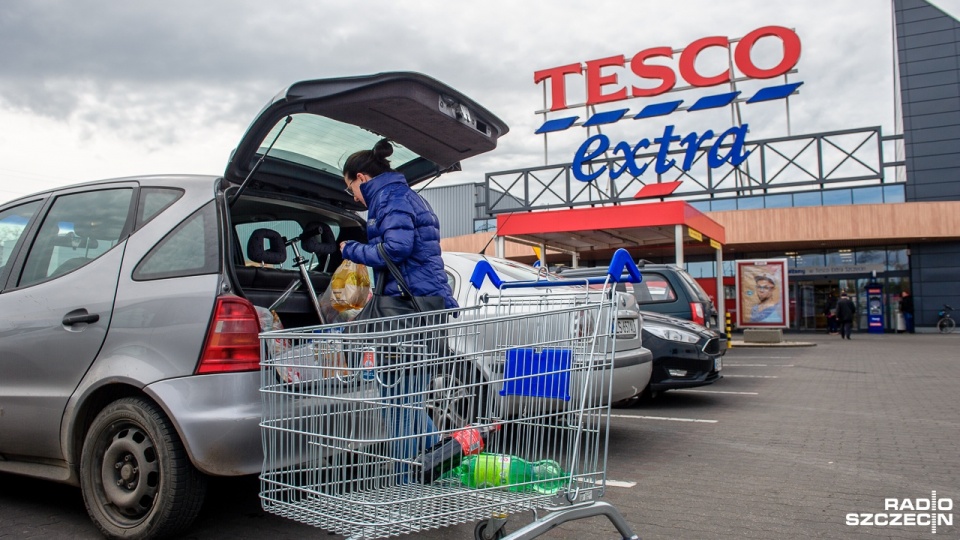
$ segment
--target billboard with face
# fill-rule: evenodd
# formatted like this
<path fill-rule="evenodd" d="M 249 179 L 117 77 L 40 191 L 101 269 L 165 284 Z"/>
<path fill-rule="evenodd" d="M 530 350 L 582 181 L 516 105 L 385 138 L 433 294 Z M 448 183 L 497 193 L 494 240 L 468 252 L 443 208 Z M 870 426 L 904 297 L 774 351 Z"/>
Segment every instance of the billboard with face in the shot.
<path fill-rule="evenodd" d="M 738 327 L 759 327 L 788 328 L 789 312 L 787 272 L 787 259 L 776 259 L 774 260 L 744 260 L 736 261 L 737 319 Z"/>

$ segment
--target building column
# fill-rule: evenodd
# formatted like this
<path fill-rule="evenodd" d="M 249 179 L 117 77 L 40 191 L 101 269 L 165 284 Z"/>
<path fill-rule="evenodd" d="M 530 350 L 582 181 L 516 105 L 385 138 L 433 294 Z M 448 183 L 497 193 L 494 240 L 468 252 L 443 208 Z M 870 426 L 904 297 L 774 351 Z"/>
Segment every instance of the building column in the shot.
<path fill-rule="evenodd" d="M 716 259 L 715 266 L 717 294 L 716 293 L 717 324 L 718 330 L 722 334 L 726 332 L 725 326 L 726 322 L 725 295 L 725 291 L 723 283 L 723 261 L 722 248 L 716 248 Z"/>
<path fill-rule="evenodd" d="M 679 225 L 675 225 L 675 255 L 676 265 L 682 269 L 684 266 L 683 241 L 683 226 L 678 224 Z"/>

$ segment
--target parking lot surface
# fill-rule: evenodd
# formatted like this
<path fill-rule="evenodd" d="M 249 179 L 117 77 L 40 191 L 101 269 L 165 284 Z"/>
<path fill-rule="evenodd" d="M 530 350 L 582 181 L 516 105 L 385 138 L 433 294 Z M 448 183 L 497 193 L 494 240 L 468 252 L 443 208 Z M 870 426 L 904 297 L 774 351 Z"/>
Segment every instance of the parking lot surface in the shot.
<path fill-rule="evenodd" d="M 960 351 L 960 335 L 856 335 L 849 341 L 826 335 L 793 336 L 817 344 L 809 348 L 734 348 L 724 357 L 724 379 L 709 387 L 666 393 L 652 402 L 613 410 L 611 421 L 606 501 L 616 506 L 642 539 L 905 538 L 960 538 L 960 510 L 953 504 L 960 500 Z M 0 538 L 100 538 L 86 514 L 78 488 L 0 474 Z M 259 506 L 256 477 L 214 481 L 209 502 L 186 538 L 208 539 L 245 538 L 341 538 L 324 531 L 264 513 Z M 604 517 L 566 523 L 543 536 L 549 539 L 617 538 L 616 530 Z M 418 539 L 473 538 L 473 524 L 425 532 Z M 506 527 L 513 531 L 531 520 L 531 514 L 512 516 Z M 876 526 L 873 522 L 912 521 L 921 524 Z M 932 510 L 921 510 L 935 491 L 938 501 Z M 940 525 L 932 532 L 931 518 Z"/>

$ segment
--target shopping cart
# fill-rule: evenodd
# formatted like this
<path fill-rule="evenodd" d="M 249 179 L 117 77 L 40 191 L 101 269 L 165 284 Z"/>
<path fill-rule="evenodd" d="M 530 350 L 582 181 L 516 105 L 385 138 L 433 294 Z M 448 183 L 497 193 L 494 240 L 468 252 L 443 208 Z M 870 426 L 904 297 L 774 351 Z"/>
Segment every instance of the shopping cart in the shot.
<path fill-rule="evenodd" d="M 605 514 L 624 539 L 637 538 L 616 508 L 599 500 L 605 488 L 610 393 L 619 301 L 612 284 L 627 272 L 635 282 L 641 276 L 626 251 L 616 252 L 608 278 L 503 282 L 486 261 L 479 262 L 472 278 L 475 301 L 460 309 L 420 314 L 417 327 L 407 328 L 400 317 L 261 333 L 262 436 L 264 456 L 260 496 L 264 510 L 356 539 L 381 538 L 476 521 L 475 538 L 505 538 L 504 524 L 511 513 L 533 510 L 534 520 L 506 538 L 533 538 L 566 521 Z"/>

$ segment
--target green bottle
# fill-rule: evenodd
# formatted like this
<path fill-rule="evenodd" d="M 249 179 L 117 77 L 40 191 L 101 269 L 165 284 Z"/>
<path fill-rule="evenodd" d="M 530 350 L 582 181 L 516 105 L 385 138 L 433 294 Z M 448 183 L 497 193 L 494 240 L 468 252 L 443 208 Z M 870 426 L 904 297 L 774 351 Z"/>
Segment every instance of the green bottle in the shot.
<path fill-rule="evenodd" d="M 529 462 L 515 456 L 500 454 L 482 453 L 464 457 L 460 465 L 441 475 L 441 480 L 450 478 L 457 479 L 464 485 L 473 488 L 508 486 L 509 491 L 534 491 L 545 494 L 554 494 L 563 487 L 565 474 L 558 462 L 551 460 L 543 460 L 535 462 Z"/>

